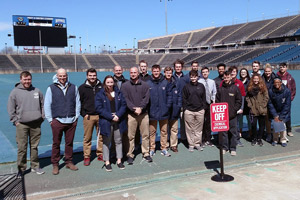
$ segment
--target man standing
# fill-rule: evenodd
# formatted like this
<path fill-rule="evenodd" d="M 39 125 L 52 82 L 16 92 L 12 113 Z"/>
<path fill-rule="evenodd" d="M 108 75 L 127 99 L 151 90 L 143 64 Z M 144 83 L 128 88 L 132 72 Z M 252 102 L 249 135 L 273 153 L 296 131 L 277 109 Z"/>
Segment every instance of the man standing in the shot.
<path fill-rule="evenodd" d="M 148 66 L 147 62 L 145 60 L 141 60 L 139 63 L 140 72 L 139 77 L 139 79 L 143 81 L 147 81 L 150 80 L 150 75 L 149 75 L 147 70 Z"/>
<path fill-rule="evenodd" d="M 113 77 L 115 85 L 120 89 L 121 89 L 122 84 L 127 81 L 123 75 L 123 70 L 122 66 L 117 66 L 119 65 L 115 66 L 113 71 L 114 75 Z"/>
<path fill-rule="evenodd" d="M 211 142 L 211 131 L 210 112 L 210 104 L 215 102 L 216 93 L 217 93 L 215 82 L 214 80 L 208 78 L 209 74 L 209 68 L 207 67 L 203 67 L 201 70 L 201 71 L 203 78 L 198 80 L 198 82 L 203 84 L 205 88 L 206 94 L 206 106 L 204 119 L 203 136 L 203 142 L 204 144 L 209 146 L 213 146 L 213 144 Z"/>
<path fill-rule="evenodd" d="M 129 149 L 127 156 L 128 157 L 127 161 L 129 165 L 132 165 L 134 160 L 134 154 L 133 154 L 135 143 L 136 130 L 139 125 L 142 141 L 142 150 L 143 158 L 148 162 L 152 162 L 152 159 L 149 154 L 149 117 L 147 111 L 147 106 L 149 102 L 149 86 L 146 82 L 139 80 L 138 70 L 137 67 L 132 67 L 130 70 L 130 81 L 125 82 L 122 86 L 121 90 L 126 100 L 128 111 L 129 111 L 128 116 L 128 127 Z"/>
<path fill-rule="evenodd" d="M 150 156 L 152 157 L 155 153 L 155 143 L 157 127 L 157 122 L 159 122 L 160 132 L 160 142 L 161 154 L 167 157 L 172 156 L 168 153 L 167 148 L 168 135 L 167 128 L 169 115 L 169 111 L 172 105 L 172 95 L 171 91 L 172 91 L 171 85 L 168 81 L 164 79 L 163 75 L 160 73 L 161 69 L 159 65 L 152 65 L 152 74 L 151 79 L 147 82 L 150 88 L 150 103 L 149 114 L 150 122 L 149 120 L 150 138 Z"/>
<path fill-rule="evenodd" d="M 66 70 L 61 67 L 53 78 L 53 84 L 50 85 L 46 91 L 44 107 L 45 111 L 45 115 L 51 126 L 53 135 L 52 153 L 51 158 L 51 162 L 53 166 L 53 175 L 59 174 L 60 147 L 63 131 L 65 134 L 65 158 L 64 160 L 67 168 L 75 171 L 79 169 L 74 165 L 72 161 L 73 157 L 73 142 L 78 118 L 80 114 L 81 105 L 80 102 L 80 96 L 77 88 L 78 87 L 68 81 L 68 76 Z"/>
<path fill-rule="evenodd" d="M 178 142 L 178 118 L 180 117 L 180 113 L 182 106 L 182 96 L 181 92 L 175 82 L 175 80 L 173 76 L 172 77 L 173 71 L 171 67 L 166 67 L 164 70 L 165 79 L 172 85 L 172 106 L 168 122 L 168 126 L 170 130 L 170 150 L 176 153 L 178 152 L 178 146 L 177 148 Z"/>
<path fill-rule="evenodd" d="M 223 80 L 223 76 L 226 68 L 226 65 L 224 63 L 220 63 L 217 65 L 218 75 L 219 73 L 218 77 L 217 77 L 214 79 L 216 86 L 217 91 L 219 91 L 220 85 Z"/>
<path fill-rule="evenodd" d="M 101 81 L 97 79 L 97 71 L 93 68 L 87 69 L 86 81 L 78 88 L 80 96 L 81 108 L 80 114 L 83 118 L 84 136 L 83 144 L 84 160 L 84 166 L 90 166 L 91 147 L 92 135 L 95 126 L 97 133 L 97 145 L 96 154 L 99 161 L 103 161 L 103 141 L 102 136 L 99 132 L 99 116 L 95 109 L 95 97 L 97 93 L 102 87 Z"/>
<path fill-rule="evenodd" d="M 206 106 L 206 97 L 205 88 L 202 83 L 198 83 L 198 72 L 194 70 L 189 72 L 190 78 L 190 83 L 186 84 L 182 90 L 183 106 L 184 118 L 185 122 L 186 134 L 189 146 L 189 152 L 193 152 L 195 147 L 199 151 L 203 151 L 202 142 L 202 132 L 204 119 L 204 115 Z"/>
<path fill-rule="evenodd" d="M 42 174 L 45 172 L 39 167 L 38 152 L 38 146 L 40 141 L 41 133 L 41 124 L 43 121 L 44 116 L 43 109 L 43 103 L 44 99 L 42 94 L 39 89 L 32 86 L 32 77 L 31 73 L 27 71 L 23 71 L 20 75 L 20 83 L 17 83 L 12 91 L 9 96 L 7 107 L 8 113 L 10 117 L 10 121 L 16 126 L 16 139 L 18 150 L 17 157 L 17 161 L 18 171 L 17 178 L 22 178 L 26 169 L 27 165 L 27 152 L 28 140 L 29 138 L 30 149 L 31 167 L 31 171 L 37 174 Z"/>
<path fill-rule="evenodd" d="M 293 101 L 295 97 L 296 93 L 296 84 L 294 79 L 287 71 L 287 65 L 286 63 L 282 63 L 281 62 L 279 72 L 278 70 L 277 75 L 282 79 L 282 83 L 290 90 L 291 94 L 291 101 Z M 292 137 L 293 135 L 291 127 L 291 116 L 289 120 L 284 123 L 286 123 L 287 133 L 288 136 Z"/>
<path fill-rule="evenodd" d="M 224 73 L 224 81 L 219 89 L 216 96 L 216 103 L 225 102 L 229 103 L 228 104 L 229 110 L 229 131 L 225 132 L 219 132 L 223 138 L 223 144 L 219 144 L 224 146 L 223 147 L 223 154 L 224 154 L 229 150 L 231 151 L 231 155 L 234 156 L 236 155 L 236 145 L 238 136 L 237 131 L 237 111 L 241 108 L 242 102 L 242 96 L 238 87 L 232 82 L 231 77 L 231 72 L 227 71 L 225 72 Z"/>
<path fill-rule="evenodd" d="M 192 60 L 191 66 L 191 70 L 193 70 L 197 71 L 198 75 L 198 79 L 203 78 L 201 71 L 199 71 L 199 65 L 198 61 L 194 60 L 193 62 Z"/>

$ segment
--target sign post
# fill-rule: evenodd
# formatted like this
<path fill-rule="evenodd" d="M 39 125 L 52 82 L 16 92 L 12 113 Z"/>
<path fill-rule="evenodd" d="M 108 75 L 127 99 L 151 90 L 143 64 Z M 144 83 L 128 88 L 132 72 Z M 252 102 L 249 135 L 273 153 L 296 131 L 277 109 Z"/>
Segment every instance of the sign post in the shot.
<path fill-rule="evenodd" d="M 220 161 L 221 169 L 221 173 L 220 173 L 216 175 L 212 176 L 211 180 L 218 182 L 228 182 L 234 180 L 234 177 L 231 176 L 224 173 L 223 149 L 223 133 L 221 132 L 225 132 L 229 130 L 229 120 L 228 105 L 225 101 L 224 103 L 214 103 L 210 105 L 211 129 L 212 132 L 218 132 L 219 138 Z"/>

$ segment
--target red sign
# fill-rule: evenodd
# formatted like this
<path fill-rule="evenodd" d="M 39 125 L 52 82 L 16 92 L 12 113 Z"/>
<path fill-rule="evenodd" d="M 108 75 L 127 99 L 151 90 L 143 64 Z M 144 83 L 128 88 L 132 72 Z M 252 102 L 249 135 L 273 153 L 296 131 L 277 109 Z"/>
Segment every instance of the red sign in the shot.
<path fill-rule="evenodd" d="M 211 131 L 214 132 L 228 131 L 229 129 L 229 121 L 228 104 L 226 103 L 215 103 L 210 105 L 210 109 L 211 125 Z"/>

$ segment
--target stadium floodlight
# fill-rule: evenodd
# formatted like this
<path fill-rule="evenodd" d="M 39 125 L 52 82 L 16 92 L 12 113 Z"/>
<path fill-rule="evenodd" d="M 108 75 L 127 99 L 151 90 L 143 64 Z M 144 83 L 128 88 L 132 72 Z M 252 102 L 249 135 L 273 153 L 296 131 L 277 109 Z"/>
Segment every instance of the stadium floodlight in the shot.
<path fill-rule="evenodd" d="M 167 1 L 173 1 L 171 0 L 164 0 L 165 2 L 165 17 L 166 31 L 166 35 L 168 35 L 168 29 L 167 16 Z M 159 1 L 162 2 L 162 0 Z"/>
<path fill-rule="evenodd" d="M 74 39 L 74 69 L 76 73 L 77 71 L 77 62 L 76 58 L 77 60 L 76 55 L 76 36 L 74 35 L 69 35 L 68 39 L 69 38 L 70 39 Z M 71 55 L 72 53 L 72 44 L 71 46 Z M 80 48 L 81 50 L 81 45 Z M 81 40 L 81 37 L 80 38 Z M 81 44 L 81 41 L 80 42 Z"/>

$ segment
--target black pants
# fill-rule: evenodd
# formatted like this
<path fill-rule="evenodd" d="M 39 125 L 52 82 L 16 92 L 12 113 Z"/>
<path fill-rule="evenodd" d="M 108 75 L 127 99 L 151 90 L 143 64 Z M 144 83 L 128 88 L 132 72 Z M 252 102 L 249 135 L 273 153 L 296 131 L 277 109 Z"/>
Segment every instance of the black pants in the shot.
<path fill-rule="evenodd" d="M 255 139 L 261 140 L 262 138 L 265 127 L 265 116 L 259 115 L 261 116 L 253 116 L 251 120 L 252 136 L 252 140 Z M 257 121 L 259 125 L 259 129 L 257 133 L 257 130 Z"/>
<path fill-rule="evenodd" d="M 290 132 L 292 132 L 291 125 L 291 121 L 292 120 L 288 121 L 284 124 L 286 124 L 287 133 Z"/>
<path fill-rule="evenodd" d="M 223 134 L 223 145 L 222 143 L 224 151 L 225 150 L 236 151 L 237 139 L 240 136 L 237 133 L 237 116 L 229 121 L 229 130 L 226 132 L 219 132 L 219 134 Z"/>
<path fill-rule="evenodd" d="M 211 129 L 210 112 L 210 106 L 211 105 L 207 104 L 207 108 L 205 110 L 204 120 L 203 131 L 202 137 L 203 143 L 206 142 L 211 142 Z"/>

